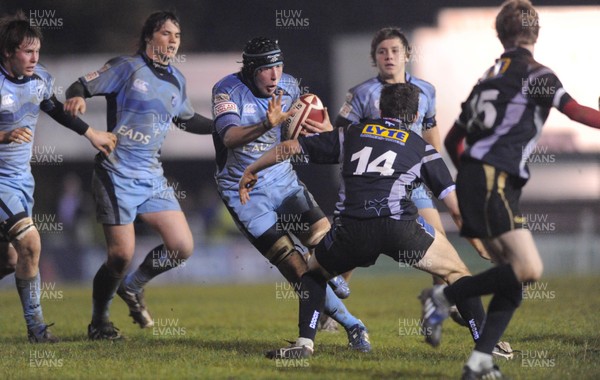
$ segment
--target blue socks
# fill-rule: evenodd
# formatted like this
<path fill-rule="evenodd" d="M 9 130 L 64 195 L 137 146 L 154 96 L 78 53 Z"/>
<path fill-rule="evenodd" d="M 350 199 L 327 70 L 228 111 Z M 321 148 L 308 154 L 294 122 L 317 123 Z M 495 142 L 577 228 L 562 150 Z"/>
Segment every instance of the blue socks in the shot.
<path fill-rule="evenodd" d="M 22 304 L 25 319 L 28 329 L 37 333 L 41 328 L 45 326 L 40 300 L 41 296 L 41 284 L 39 272 L 33 278 L 27 279 L 21 279 L 15 276 L 17 290 Z"/>

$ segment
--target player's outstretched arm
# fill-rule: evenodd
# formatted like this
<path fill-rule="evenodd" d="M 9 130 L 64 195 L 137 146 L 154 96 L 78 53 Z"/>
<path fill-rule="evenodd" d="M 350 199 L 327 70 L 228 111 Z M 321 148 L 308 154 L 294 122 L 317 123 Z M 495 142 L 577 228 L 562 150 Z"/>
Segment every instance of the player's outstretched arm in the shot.
<path fill-rule="evenodd" d="M 289 158 L 296 154 L 300 154 L 303 150 L 297 140 L 287 140 L 266 152 L 258 159 L 246 168 L 239 183 L 239 190 L 240 200 L 243 205 L 250 199 L 249 193 L 252 189 L 258 180 L 257 173 L 265 169 Z"/>
<path fill-rule="evenodd" d="M 584 124 L 593 128 L 600 129 L 600 112 L 592 108 L 581 105 L 573 99 L 571 99 L 559 110 L 571 119 L 580 123 Z"/>
<path fill-rule="evenodd" d="M 18 144 L 31 142 L 33 138 L 33 135 L 30 129 L 25 127 L 21 127 L 5 132 L 0 132 L 0 143 L 5 144 L 16 143 Z"/>
<path fill-rule="evenodd" d="M 67 89 L 66 94 L 67 99 L 64 104 L 64 110 L 69 114 L 74 117 L 76 117 L 80 114 L 84 114 L 86 110 L 85 93 L 85 89 L 83 85 L 78 81 L 76 81 Z"/>
<path fill-rule="evenodd" d="M 293 115 L 293 111 L 283 112 L 281 107 L 282 99 L 282 91 L 277 95 L 274 93 L 269 101 L 266 119 L 254 125 L 233 127 L 228 129 L 223 138 L 223 143 L 227 148 L 232 149 L 249 143 L 255 140 L 262 135 L 283 122 L 288 116 Z"/>
<path fill-rule="evenodd" d="M 112 133 L 108 132 L 99 131 L 91 127 L 90 126 L 84 135 L 96 149 L 102 153 L 107 157 L 113 151 L 116 145 L 117 139 L 116 135 Z"/>
<path fill-rule="evenodd" d="M 445 138 L 444 143 L 446 149 L 452 161 L 456 168 L 458 168 L 460 163 L 460 157 L 464 150 L 464 140 L 466 136 L 466 130 L 457 123 L 455 123 Z"/>
<path fill-rule="evenodd" d="M 193 117 L 189 119 L 185 120 L 177 118 L 173 118 L 173 123 L 179 128 L 183 131 L 195 134 L 204 135 L 211 134 L 213 129 L 213 120 L 205 117 L 197 113 L 195 113 Z"/>

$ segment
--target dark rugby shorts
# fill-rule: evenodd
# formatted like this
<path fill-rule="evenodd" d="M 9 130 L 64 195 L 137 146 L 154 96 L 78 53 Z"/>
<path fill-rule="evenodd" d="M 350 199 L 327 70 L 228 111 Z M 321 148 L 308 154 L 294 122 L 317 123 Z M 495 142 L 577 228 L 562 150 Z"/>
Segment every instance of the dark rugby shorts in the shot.
<path fill-rule="evenodd" d="M 492 166 L 476 160 L 463 160 L 457 176 L 456 187 L 458 201 L 463 223 L 461 231 L 461 236 L 476 238 L 493 238 L 509 231 L 523 228 L 524 219 L 519 209 L 519 202 L 521 191 L 525 181 L 517 176 L 511 175 Z"/>
<path fill-rule="evenodd" d="M 397 261 L 413 265 L 420 261 L 435 239 L 435 230 L 419 216 L 416 220 L 397 220 L 387 217 L 362 220 L 343 218 L 336 222 L 333 227 L 319 244 L 316 249 L 316 257 L 321 266 L 331 274 L 336 275 L 358 267 L 367 267 L 373 265 L 381 254 L 387 255 Z"/>

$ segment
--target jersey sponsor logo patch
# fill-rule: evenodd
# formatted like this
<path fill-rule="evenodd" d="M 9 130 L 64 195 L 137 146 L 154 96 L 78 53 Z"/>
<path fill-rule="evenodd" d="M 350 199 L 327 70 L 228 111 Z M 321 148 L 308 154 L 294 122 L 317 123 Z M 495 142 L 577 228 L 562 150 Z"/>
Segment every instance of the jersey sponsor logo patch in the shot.
<path fill-rule="evenodd" d="M 246 104 L 244 104 L 243 108 L 243 112 L 249 114 L 255 114 L 257 110 L 257 108 L 256 104 L 250 103 Z"/>
<path fill-rule="evenodd" d="M 147 93 L 148 91 L 148 83 L 138 78 L 137 77 L 134 81 L 132 88 L 132 89 L 142 93 Z"/>
<path fill-rule="evenodd" d="M 7 94 L 2 96 L 1 105 L 4 107 L 10 107 L 14 105 L 15 103 L 15 101 L 13 97 L 13 94 Z"/>
<path fill-rule="evenodd" d="M 116 131 L 116 134 L 122 136 L 126 137 L 131 140 L 135 142 L 139 142 L 145 145 L 149 144 L 152 135 L 148 135 L 132 129 L 125 125 L 121 125 Z"/>
<path fill-rule="evenodd" d="M 213 108 L 215 118 L 223 114 L 232 112 L 237 113 L 239 113 L 238 107 L 236 103 L 230 102 L 223 102 L 216 104 Z"/>
<path fill-rule="evenodd" d="M 89 82 L 99 77 L 99 73 L 98 71 L 94 71 L 89 73 L 84 76 L 84 80 L 87 82 Z"/>
<path fill-rule="evenodd" d="M 352 110 L 352 107 L 347 101 L 342 107 L 339 112 L 340 116 L 341 116 L 347 119 L 350 114 Z"/>
<path fill-rule="evenodd" d="M 387 128 L 377 124 L 366 124 L 362 131 L 362 134 L 377 136 L 386 139 L 390 139 L 398 141 L 404 143 L 408 140 L 409 132 L 403 130 Z"/>
<path fill-rule="evenodd" d="M 220 94 L 216 94 L 213 98 L 213 102 L 216 103 L 218 103 L 228 101 L 230 101 L 230 97 L 228 94 L 224 93 L 218 93 Z"/>

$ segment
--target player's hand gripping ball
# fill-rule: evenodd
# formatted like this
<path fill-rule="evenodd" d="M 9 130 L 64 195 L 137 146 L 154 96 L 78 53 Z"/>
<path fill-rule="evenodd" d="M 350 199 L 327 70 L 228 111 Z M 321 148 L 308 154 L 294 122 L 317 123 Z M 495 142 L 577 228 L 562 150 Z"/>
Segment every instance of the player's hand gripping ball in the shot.
<path fill-rule="evenodd" d="M 296 111 L 293 116 L 290 116 L 281 124 L 283 140 L 297 139 L 302 129 L 303 129 L 302 124 L 308 119 L 309 119 L 319 122 L 323 122 L 325 118 L 325 112 L 323 104 L 316 94 L 303 94 L 292 104 L 291 109 Z"/>

